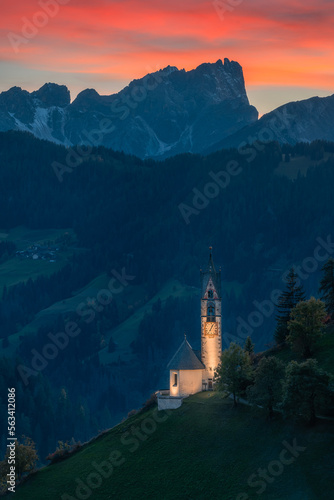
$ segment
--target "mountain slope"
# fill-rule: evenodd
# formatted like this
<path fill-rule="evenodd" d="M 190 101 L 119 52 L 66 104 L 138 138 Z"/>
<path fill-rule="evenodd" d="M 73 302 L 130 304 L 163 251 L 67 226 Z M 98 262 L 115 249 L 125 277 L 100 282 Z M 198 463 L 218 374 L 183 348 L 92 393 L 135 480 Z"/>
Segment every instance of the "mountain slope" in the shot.
<path fill-rule="evenodd" d="M 68 89 L 64 86 L 45 84 L 40 90 L 30 93 L 16 87 L 0 94 L 0 131 L 15 130 L 31 131 L 36 137 L 67 145 L 84 144 L 97 146 L 102 145 L 141 157 L 162 157 L 184 152 L 200 152 L 247 125 L 257 120 L 258 114 L 255 108 L 249 105 L 246 93 L 242 68 L 238 63 L 225 58 L 224 63 L 220 60 L 213 64 L 206 63 L 189 72 L 170 66 L 132 82 L 116 95 L 102 96 L 92 89 L 85 90 L 71 103 Z"/>
<path fill-rule="evenodd" d="M 38 379 L 31 377 L 29 390 L 25 390 L 22 379 L 14 380 L 15 360 L 12 356 L 0 373 L 7 387 L 17 387 L 22 403 L 17 412 L 18 435 L 27 434 L 37 442 L 42 458 L 55 449 L 57 440 L 87 440 L 99 430 L 117 423 L 123 415 L 146 399 L 151 391 L 165 386 L 157 382 L 186 332 L 193 348 L 200 339 L 200 309 L 196 296 L 175 297 L 174 285 L 162 298 L 163 287 L 171 277 L 193 287 L 194 295 L 200 282 L 199 270 L 207 260 L 209 244 L 213 246 L 216 263 L 223 266 L 223 342 L 225 347 L 231 340 L 241 342 L 250 334 L 258 352 L 271 342 L 275 324 L 275 309 L 271 298 L 273 290 L 285 290 L 284 274 L 293 264 L 301 270 L 302 283 L 308 296 L 317 294 L 323 261 L 313 259 L 333 255 L 331 229 L 333 225 L 334 144 L 297 145 L 291 148 L 291 161 L 283 165 L 296 171 L 295 163 L 307 165 L 305 176 L 298 176 L 293 183 L 288 175 L 276 175 L 282 167 L 282 150 L 277 144 L 269 143 L 251 164 L 238 152 L 223 150 L 204 158 L 199 155 L 181 155 L 159 163 L 126 156 L 104 148 L 99 148 L 59 182 L 52 168 L 53 160 L 65 164 L 68 152 L 65 148 L 21 132 L 0 133 L 0 227 L 10 235 L 19 224 L 43 232 L 55 228 L 71 228 L 75 233 L 78 248 L 86 248 L 88 252 L 69 260 L 69 272 L 49 278 L 11 288 L 2 296 L 0 322 L 4 357 L 18 344 L 24 366 L 32 366 L 33 348 L 40 352 L 50 343 L 49 333 L 63 332 L 69 319 L 77 322 L 82 331 L 46 368 Z M 114 270 L 120 273 L 124 267 L 127 274 L 135 277 L 108 306 L 95 314 L 90 323 L 76 313 L 75 296 L 81 294 L 84 303 L 98 298 L 98 288 L 105 289 L 108 279 L 89 284 L 95 276 Z M 210 172 L 223 175 L 230 161 L 239 163 L 239 173 L 213 197 L 207 187 L 213 184 Z M 42 383 L 44 408 L 49 410 L 24 412 L 24 408 L 42 407 L 34 392 Z M 114 342 L 111 366 L 100 349 L 112 338 Z M 58 410 L 62 387 L 67 389 L 69 405 L 64 412 Z M 143 320 L 137 314 L 146 295 L 155 301 L 146 308 Z M 196 209 L 187 222 L 179 208 L 182 203 Z M 207 193 L 210 198 L 202 207 L 193 201 L 196 193 Z M 326 151 L 321 161 L 313 162 L 309 156 L 323 147 Z M 137 365 L 125 356 L 130 347 L 137 360 Z M 23 328 L 33 330 L 31 335 L 19 339 Z M 85 415 L 80 412 L 83 398 Z M 226 286 L 226 282 L 235 283 L 236 287 Z M 253 318 L 262 320 L 255 325 Z M 43 389 L 51 386 L 52 393 Z"/>
<path fill-rule="evenodd" d="M 249 125 L 210 147 L 206 152 L 207 153 L 220 149 L 234 147 L 241 149 L 247 144 L 251 144 L 257 141 L 262 142 L 277 141 L 281 144 L 289 144 L 293 145 L 299 142 L 311 142 L 315 140 L 323 140 L 334 141 L 334 130 L 332 125 L 334 121 L 334 95 L 322 98 L 314 97 L 305 100 L 288 103 L 264 115 L 256 122 Z"/>
<path fill-rule="evenodd" d="M 121 500 L 143 499 L 152 500 L 159 498 L 174 500 L 189 499 L 237 500 L 256 499 L 261 492 L 267 500 L 284 500 L 332 498 L 332 481 L 331 472 L 334 458 L 330 451 L 334 441 L 333 428 L 327 423 L 320 423 L 313 429 L 298 427 L 289 422 L 280 419 L 270 422 L 262 415 L 255 415 L 249 407 L 233 408 L 230 399 L 222 399 L 220 394 L 205 392 L 188 398 L 179 409 L 166 414 L 153 409 L 148 412 L 136 415 L 82 448 L 79 452 L 63 462 L 42 469 L 16 491 L 16 500 L 54 500 L 92 497 L 98 499 L 117 498 Z M 269 481 L 259 478 L 259 467 L 269 474 Z M 282 456 L 287 459 L 284 466 L 280 460 Z M 114 460 L 114 469 L 110 469 L 110 460 Z M 294 447 L 294 457 L 290 447 Z"/>

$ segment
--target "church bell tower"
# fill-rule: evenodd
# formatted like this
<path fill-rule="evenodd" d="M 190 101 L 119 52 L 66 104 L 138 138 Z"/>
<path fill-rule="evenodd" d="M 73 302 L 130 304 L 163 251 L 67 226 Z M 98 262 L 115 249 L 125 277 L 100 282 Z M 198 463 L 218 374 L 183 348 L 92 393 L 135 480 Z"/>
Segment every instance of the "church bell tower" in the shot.
<path fill-rule="evenodd" d="M 204 271 L 201 270 L 201 360 L 205 367 L 203 371 L 203 390 L 211 390 L 213 387 L 213 380 L 215 371 L 219 364 L 222 351 L 222 337 L 221 308 L 222 304 L 221 293 L 221 269 L 217 272 L 214 265 L 212 255 L 212 247 L 210 247 L 210 252 L 208 265 Z"/>

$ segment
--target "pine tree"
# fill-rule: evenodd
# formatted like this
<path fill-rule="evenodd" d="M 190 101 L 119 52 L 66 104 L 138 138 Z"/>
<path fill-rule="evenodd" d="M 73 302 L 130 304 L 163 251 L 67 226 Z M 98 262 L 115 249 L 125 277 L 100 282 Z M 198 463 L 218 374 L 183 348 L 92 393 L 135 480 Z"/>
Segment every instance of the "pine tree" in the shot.
<path fill-rule="evenodd" d="M 245 353 L 246 352 L 250 355 L 252 355 L 254 352 L 254 343 L 252 341 L 250 336 L 249 335 L 246 339 L 244 349 Z"/>
<path fill-rule="evenodd" d="M 117 346 L 112 337 L 111 336 L 108 344 L 108 352 L 111 353 L 115 352 Z"/>
<path fill-rule="evenodd" d="M 289 333 L 288 328 L 288 323 L 290 319 L 290 314 L 292 309 L 296 306 L 298 302 L 305 300 L 305 293 L 303 289 L 302 285 L 297 285 L 297 275 L 293 268 L 291 268 L 287 276 L 287 286 L 285 291 L 281 295 L 278 302 L 277 307 L 277 311 L 276 320 L 277 322 L 275 334 L 275 339 L 278 344 L 284 343 Z"/>
<path fill-rule="evenodd" d="M 321 294 L 321 298 L 324 302 L 326 306 L 326 310 L 329 315 L 334 319 L 334 258 L 329 258 L 322 268 L 323 276 L 322 280 L 320 282 L 319 293 Z"/>

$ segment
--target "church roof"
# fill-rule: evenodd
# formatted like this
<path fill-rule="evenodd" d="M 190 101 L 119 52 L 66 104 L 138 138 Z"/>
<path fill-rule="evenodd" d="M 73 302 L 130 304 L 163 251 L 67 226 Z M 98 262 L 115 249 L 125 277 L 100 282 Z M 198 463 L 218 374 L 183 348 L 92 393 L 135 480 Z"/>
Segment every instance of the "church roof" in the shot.
<path fill-rule="evenodd" d="M 168 362 L 167 368 L 171 370 L 196 370 L 205 368 L 193 349 L 185 338 L 181 345 L 169 363 Z"/>

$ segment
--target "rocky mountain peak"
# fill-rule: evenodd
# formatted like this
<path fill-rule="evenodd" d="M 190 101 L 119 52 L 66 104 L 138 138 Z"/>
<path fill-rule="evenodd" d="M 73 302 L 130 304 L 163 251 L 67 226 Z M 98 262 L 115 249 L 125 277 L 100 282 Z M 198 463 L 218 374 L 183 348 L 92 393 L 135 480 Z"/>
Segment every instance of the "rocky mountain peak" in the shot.
<path fill-rule="evenodd" d="M 70 104 L 70 92 L 65 85 L 60 85 L 53 83 L 46 83 L 38 90 L 31 93 L 31 96 L 39 100 L 42 107 L 50 107 L 55 106 L 63 108 Z"/>
<path fill-rule="evenodd" d="M 151 157 L 163 158 L 174 154 L 186 152 L 201 152 L 220 140 L 257 120 L 258 116 L 257 110 L 249 104 L 244 83 L 242 68 L 238 63 L 225 58 L 223 63 L 221 59 L 213 63 L 205 63 L 190 71 L 169 65 L 140 79 L 134 80 L 120 92 L 110 95 L 100 95 L 93 89 L 87 89 L 81 92 L 74 101 L 70 104 L 70 93 L 66 86 L 48 83 L 36 91 L 31 93 L 15 88 L 0 95 L 0 130 L 16 129 L 29 130 L 39 137 L 69 145 L 89 143 L 90 131 L 100 131 L 102 122 L 113 124 L 102 133 L 95 133 L 99 144 L 144 158 Z"/>

